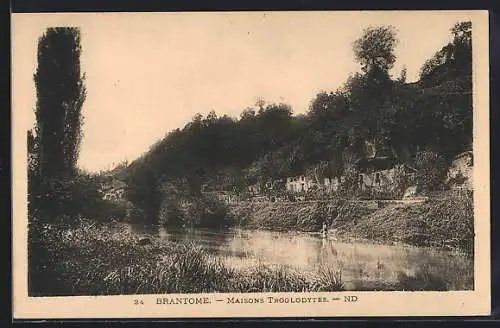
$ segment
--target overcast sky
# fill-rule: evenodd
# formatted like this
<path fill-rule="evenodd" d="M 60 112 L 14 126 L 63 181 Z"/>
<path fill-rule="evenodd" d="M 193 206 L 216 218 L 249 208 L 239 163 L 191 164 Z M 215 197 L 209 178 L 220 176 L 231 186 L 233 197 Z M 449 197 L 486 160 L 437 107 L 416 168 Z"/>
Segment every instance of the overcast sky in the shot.
<path fill-rule="evenodd" d="M 125 159 L 133 160 L 169 131 L 185 125 L 197 112 L 205 114 L 212 110 L 219 114 L 227 114 L 237 117 L 245 107 L 253 105 L 258 97 L 270 102 L 283 102 L 291 105 L 295 113 L 305 112 L 310 102 L 319 91 L 333 91 L 345 81 L 349 73 L 359 71 L 359 66 L 354 60 L 351 43 L 370 25 L 393 25 L 398 31 L 397 61 L 392 73 L 398 76 L 403 66 L 408 68 L 408 80 L 414 81 L 422 64 L 450 39 L 450 28 L 455 22 L 470 19 L 469 13 L 461 12 L 353 12 L 265 13 L 254 13 L 84 14 L 17 14 L 12 18 L 13 48 L 13 104 L 15 115 L 27 130 L 34 125 L 35 91 L 33 77 L 36 67 L 36 52 L 38 39 L 48 26 L 79 26 L 82 34 L 82 70 L 86 73 L 87 99 L 83 107 L 84 123 L 84 136 L 79 162 L 80 167 L 89 170 L 99 170 Z"/>

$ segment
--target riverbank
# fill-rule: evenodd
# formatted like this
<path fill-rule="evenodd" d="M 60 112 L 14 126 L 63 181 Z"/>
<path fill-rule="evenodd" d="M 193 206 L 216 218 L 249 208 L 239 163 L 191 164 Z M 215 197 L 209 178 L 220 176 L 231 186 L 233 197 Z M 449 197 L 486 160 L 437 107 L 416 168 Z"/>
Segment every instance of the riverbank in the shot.
<path fill-rule="evenodd" d="M 249 229 L 259 229 L 279 231 L 290 231 L 311 232 L 318 231 L 321 227 L 323 218 L 327 217 L 329 209 L 327 203 L 318 202 L 241 202 L 228 205 L 228 214 L 237 225 Z"/>
<path fill-rule="evenodd" d="M 228 267 L 217 258 L 195 243 L 174 243 L 151 238 L 146 242 L 124 230 L 113 226 L 82 220 L 71 225 L 41 224 L 30 228 L 29 253 L 29 296 L 102 295 L 166 293 L 255 292 L 293 292 L 336 291 L 343 290 L 341 272 L 331 267 L 325 267 L 314 275 L 299 272 L 290 267 L 257 265 L 245 270 L 237 270 Z"/>
<path fill-rule="evenodd" d="M 441 247 L 453 248 L 461 252 L 459 269 L 455 262 L 448 265 L 423 263 L 418 271 L 411 274 L 396 272 L 399 276 L 390 284 L 362 285 L 347 283 L 342 278 L 343 268 L 331 263 L 314 273 L 301 272 L 289 266 L 259 264 L 243 269 L 236 269 L 228 266 L 218 257 L 208 252 L 195 242 L 173 242 L 152 238 L 142 242 L 138 236 L 105 221 L 71 220 L 61 223 L 42 224 L 31 219 L 29 233 L 29 290 L 31 296 L 147 294 L 152 293 L 255 292 L 285 292 L 357 290 L 459 290 L 473 288 L 473 271 L 467 263 L 472 263 L 474 233 L 472 196 L 444 195 L 425 203 L 413 204 L 387 204 L 377 208 L 370 208 L 353 205 L 331 224 L 337 237 L 344 238 L 365 239 L 384 244 L 401 243 L 419 246 L 430 246 L 437 251 Z M 290 231 L 318 231 L 323 218 L 337 214 L 339 209 L 332 204 L 320 202 L 305 204 L 288 204 L 275 203 L 241 204 L 228 210 L 233 215 L 240 215 L 239 224 L 248 229 L 260 229 Z M 452 255 L 442 257 L 439 261 L 457 261 Z M 371 269 L 367 271 L 373 276 L 376 272 Z M 455 272 L 450 272 L 449 268 L 456 268 Z"/>
<path fill-rule="evenodd" d="M 471 195 L 447 193 L 423 203 L 405 204 L 388 204 L 367 215 L 351 220 L 344 220 L 340 222 L 334 222 L 333 226 L 339 236 L 352 236 L 384 243 L 400 243 L 424 247 L 428 246 L 437 248 L 454 249 L 472 256 L 474 252 L 474 221 L 473 200 Z"/>
<path fill-rule="evenodd" d="M 458 254 L 429 250 L 414 253 L 408 257 L 359 258 L 348 253 L 333 256 L 337 259 L 325 261 L 316 271 L 302 270 L 288 265 L 264 264 L 257 259 L 257 263 L 241 268 L 228 265 L 224 258 L 205 249 L 202 242 L 173 242 L 151 236 L 147 239 L 128 230 L 121 224 L 100 224 L 96 222 L 82 220 L 71 225 L 52 224 L 38 225 L 30 229 L 29 252 L 29 296 L 149 294 L 231 292 L 239 293 L 252 292 L 302 292 L 356 290 L 468 290 L 473 288 L 473 272 L 470 259 Z M 410 271 L 401 270 L 400 261 L 412 263 Z M 337 247 L 324 249 L 335 252 Z M 390 280 L 380 279 L 382 274 Z M 375 247 L 358 245 L 353 247 Z"/>
<path fill-rule="evenodd" d="M 263 202 L 257 203 L 245 202 L 228 205 L 228 211 L 232 218 L 237 218 L 238 225 L 244 228 L 284 231 L 318 232 L 321 228 L 323 222 L 327 222 L 339 238 L 367 239 L 376 242 L 388 244 L 399 243 L 417 246 L 427 246 L 459 250 L 468 254 L 473 254 L 474 236 L 474 216 L 472 195 L 466 193 L 443 193 L 424 202 L 359 202 L 353 201 L 348 204 L 335 201 L 297 202 Z"/>

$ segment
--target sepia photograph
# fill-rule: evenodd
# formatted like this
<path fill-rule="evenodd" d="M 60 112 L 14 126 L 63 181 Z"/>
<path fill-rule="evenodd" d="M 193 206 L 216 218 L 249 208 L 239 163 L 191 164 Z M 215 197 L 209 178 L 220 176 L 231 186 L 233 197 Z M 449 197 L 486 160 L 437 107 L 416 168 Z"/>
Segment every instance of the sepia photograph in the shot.
<path fill-rule="evenodd" d="M 315 315 L 314 306 L 325 316 L 370 296 L 369 305 L 396 293 L 399 306 L 404 306 L 404 297 L 416 297 L 424 303 L 458 292 L 453 310 L 487 314 L 489 302 L 489 171 L 487 13 L 470 11 L 374 12 L 280 12 L 12 14 L 14 261 L 14 304 L 79 299 L 74 311 L 97 305 L 98 297 L 129 296 L 130 315 L 141 316 L 141 308 L 157 316 L 167 309 L 171 317 L 177 305 L 189 313 L 219 307 L 219 316 L 257 305 L 261 314 Z M 350 307 L 350 315 L 365 311 Z M 422 304 L 423 315 L 433 307 Z M 420 311 L 412 299 L 412 313 Z M 70 310 L 47 305 L 53 311 Z M 392 314 L 390 302 L 383 312 Z"/>

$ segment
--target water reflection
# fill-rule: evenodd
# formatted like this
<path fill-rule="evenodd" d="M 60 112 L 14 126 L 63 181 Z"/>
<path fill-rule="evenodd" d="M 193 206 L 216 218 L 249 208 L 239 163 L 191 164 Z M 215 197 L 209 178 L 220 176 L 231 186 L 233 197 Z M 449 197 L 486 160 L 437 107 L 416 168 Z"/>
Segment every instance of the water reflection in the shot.
<path fill-rule="evenodd" d="M 278 232 L 251 230 L 231 229 L 220 230 L 198 229 L 189 232 L 149 226 L 129 225 L 128 230 L 136 234 L 155 236 L 171 242 L 188 241 L 193 241 L 200 245 L 223 260 L 226 264 L 236 269 L 245 269 L 258 264 L 291 266 L 303 272 L 320 270 L 322 268 L 331 268 L 342 271 L 342 278 L 347 284 L 348 288 L 356 288 L 356 284 L 361 281 L 365 283 L 381 281 L 388 284 L 397 282 L 400 273 L 410 276 L 414 275 L 424 267 L 431 267 L 433 271 L 446 276 L 455 275 L 459 272 L 473 272 L 473 264 L 472 260 L 465 259 L 463 255 L 455 253 L 415 247 L 384 245 L 369 243 L 337 241 L 332 235 L 324 239 L 321 233 L 313 234 L 290 232 Z"/>

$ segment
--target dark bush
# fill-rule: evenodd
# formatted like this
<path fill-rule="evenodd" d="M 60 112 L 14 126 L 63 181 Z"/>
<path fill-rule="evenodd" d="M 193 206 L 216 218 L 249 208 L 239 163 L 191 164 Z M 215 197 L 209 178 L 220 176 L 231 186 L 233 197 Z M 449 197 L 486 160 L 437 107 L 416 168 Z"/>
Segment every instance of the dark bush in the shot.
<path fill-rule="evenodd" d="M 127 201 L 123 201 L 117 200 L 119 201 L 102 201 L 100 206 L 102 210 L 100 217 L 118 221 L 125 221 L 127 218 L 130 210 L 129 208 L 130 206 Z"/>
<path fill-rule="evenodd" d="M 164 226 L 175 227 L 182 227 L 184 224 L 185 218 L 183 217 L 183 213 L 179 205 L 180 205 L 177 199 L 165 199 L 162 203 L 160 207 L 159 216 L 159 224 Z"/>
<path fill-rule="evenodd" d="M 415 164 L 418 171 L 416 175 L 416 181 L 419 192 L 427 192 L 432 191 L 438 189 L 443 186 L 443 182 L 446 174 L 447 165 L 445 159 L 440 155 L 434 152 L 430 151 L 421 151 L 416 154 L 415 159 Z"/>
<path fill-rule="evenodd" d="M 227 215 L 227 209 L 226 204 L 214 197 L 210 196 L 204 196 L 200 201 L 204 209 L 202 216 L 200 220 L 200 226 L 207 227 L 223 227 L 225 223 Z"/>
<path fill-rule="evenodd" d="M 159 222 L 163 225 L 173 227 L 222 227 L 226 224 L 227 218 L 227 209 L 225 203 L 214 197 L 209 195 L 191 196 L 191 197 L 175 195 L 171 195 L 163 201 L 159 213 Z"/>

